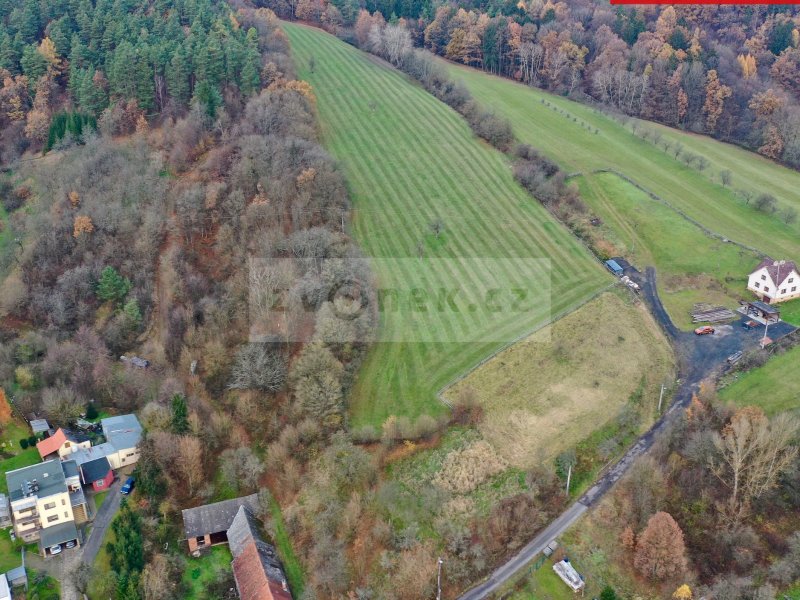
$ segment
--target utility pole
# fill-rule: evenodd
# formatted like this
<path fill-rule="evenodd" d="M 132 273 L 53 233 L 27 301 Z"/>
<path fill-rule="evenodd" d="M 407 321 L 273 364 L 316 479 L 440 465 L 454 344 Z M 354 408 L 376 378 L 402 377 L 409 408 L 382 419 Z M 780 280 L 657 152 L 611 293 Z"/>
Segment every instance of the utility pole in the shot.
<path fill-rule="evenodd" d="M 443 560 L 440 556 L 438 559 L 438 564 L 437 587 L 437 600 L 441 600 L 441 579 Z"/>
<path fill-rule="evenodd" d="M 570 489 L 571 475 L 572 466 L 571 463 L 568 467 L 568 473 L 567 477 L 566 490 L 567 496 L 569 496 Z"/>
<path fill-rule="evenodd" d="M 662 403 L 664 392 L 665 387 L 663 383 L 661 385 L 661 389 L 658 406 L 658 411 L 659 415 L 661 413 Z"/>

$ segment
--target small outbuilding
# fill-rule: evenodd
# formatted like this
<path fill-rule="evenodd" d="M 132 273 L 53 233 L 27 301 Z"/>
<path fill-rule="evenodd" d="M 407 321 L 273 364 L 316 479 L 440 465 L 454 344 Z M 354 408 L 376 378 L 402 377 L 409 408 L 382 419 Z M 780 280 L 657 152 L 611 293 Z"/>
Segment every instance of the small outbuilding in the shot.
<path fill-rule="evenodd" d="M 585 587 L 585 583 L 583 579 L 570 562 L 568 558 L 564 558 L 564 559 L 554 564 L 553 569 L 556 573 L 574 592 L 578 592 Z"/>
<path fill-rule="evenodd" d="M 38 435 L 42 434 L 49 433 L 51 428 L 47 420 L 43 419 L 32 419 L 29 423 L 32 431 L 34 435 Z"/>
<path fill-rule="evenodd" d="M 5 493 L 0 493 L 0 528 L 6 528 L 12 526 L 11 512 L 8 497 Z"/>
<path fill-rule="evenodd" d="M 774 306 L 761 301 L 755 301 L 746 303 L 746 311 L 748 316 L 756 317 L 769 324 L 780 322 L 780 310 Z"/>
<path fill-rule="evenodd" d="M 79 465 L 79 469 L 81 474 L 81 480 L 84 485 L 91 486 L 95 492 L 102 491 L 108 488 L 111 484 L 113 480 L 113 472 L 107 458 L 103 456 Z"/>
<path fill-rule="evenodd" d="M 624 270 L 615 259 L 610 259 L 605 261 L 605 265 L 614 275 L 619 277 L 623 275 Z"/>
<path fill-rule="evenodd" d="M 26 570 L 24 566 L 20 566 L 15 568 L 8 571 L 5 575 L 8 582 L 11 587 L 19 587 L 27 585 L 28 581 Z"/>

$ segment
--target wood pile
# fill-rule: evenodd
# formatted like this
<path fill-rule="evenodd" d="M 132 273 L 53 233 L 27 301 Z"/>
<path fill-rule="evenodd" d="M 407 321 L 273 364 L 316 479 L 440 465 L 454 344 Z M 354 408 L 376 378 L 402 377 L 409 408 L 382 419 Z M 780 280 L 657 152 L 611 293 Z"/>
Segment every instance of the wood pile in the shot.
<path fill-rule="evenodd" d="M 737 314 L 731 310 L 723 306 L 717 306 L 706 303 L 698 303 L 694 305 L 691 315 L 694 322 L 707 322 L 716 323 L 731 320 L 736 318 Z"/>

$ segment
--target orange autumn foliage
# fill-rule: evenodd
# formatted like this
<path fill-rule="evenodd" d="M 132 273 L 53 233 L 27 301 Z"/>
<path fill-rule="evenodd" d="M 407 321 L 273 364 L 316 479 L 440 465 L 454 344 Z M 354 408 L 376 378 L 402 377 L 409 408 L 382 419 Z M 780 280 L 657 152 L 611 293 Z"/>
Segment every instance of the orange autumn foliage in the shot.
<path fill-rule="evenodd" d="M 6 397 L 4 390 L 0 387 L 0 425 L 5 425 L 10 422 L 12 418 L 12 414 L 10 405 Z"/>

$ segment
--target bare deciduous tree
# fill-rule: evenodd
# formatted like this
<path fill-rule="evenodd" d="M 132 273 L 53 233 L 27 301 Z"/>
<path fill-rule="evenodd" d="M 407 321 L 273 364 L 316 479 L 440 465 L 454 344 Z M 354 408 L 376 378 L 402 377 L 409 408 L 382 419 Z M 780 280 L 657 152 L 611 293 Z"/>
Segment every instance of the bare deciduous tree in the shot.
<path fill-rule="evenodd" d="M 709 459 L 711 472 L 729 489 L 728 509 L 729 515 L 734 522 L 738 522 L 748 513 L 751 502 L 776 486 L 779 475 L 789 467 L 797 454 L 797 448 L 793 443 L 798 430 L 798 423 L 795 417 L 787 414 L 778 415 L 770 421 L 759 408 L 746 407 L 736 413 L 721 433 L 714 434 L 714 442 L 719 454 Z"/>

